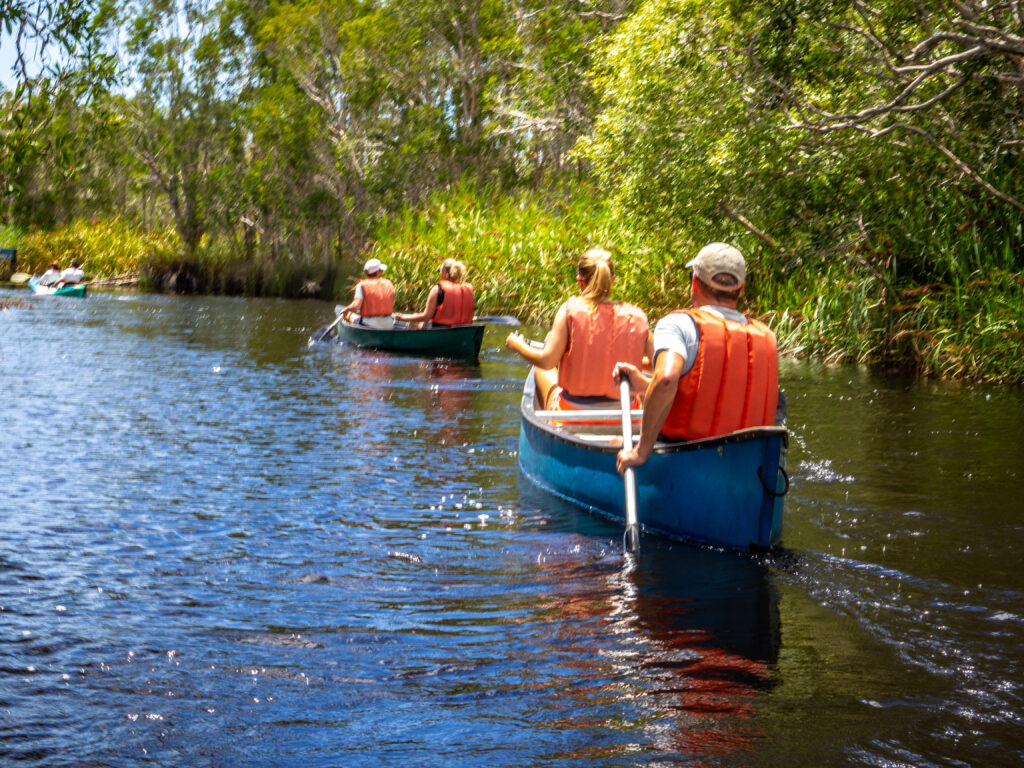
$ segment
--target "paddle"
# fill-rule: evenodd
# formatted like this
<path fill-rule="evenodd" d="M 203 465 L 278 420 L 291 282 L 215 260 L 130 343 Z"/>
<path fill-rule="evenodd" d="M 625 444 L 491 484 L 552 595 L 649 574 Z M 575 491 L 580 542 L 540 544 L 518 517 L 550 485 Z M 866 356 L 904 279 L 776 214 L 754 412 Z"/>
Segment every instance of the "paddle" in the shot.
<path fill-rule="evenodd" d="M 634 469 L 629 467 L 624 473 L 626 525 L 624 536 L 624 545 L 627 551 L 634 552 L 639 549 L 639 530 L 637 516 L 636 487 Z M 623 447 L 628 448 L 632 446 L 631 422 L 631 401 L 628 377 L 622 375 L 620 383 L 620 399 L 623 441 Z"/>
<path fill-rule="evenodd" d="M 27 282 L 30 279 L 31 275 L 27 273 L 23 272 L 15 272 L 10 276 L 9 280 L 11 283 L 20 284 Z"/>
<path fill-rule="evenodd" d="M 483 323 L 510 326 L 520 326 L 520 321 L 513 316 L 505 315 L 498 316 L 480 316 L 472 318 L 474 323 Z"/>
<path fill-rule="evenodd" d="M 308 345 L 312 345 L 323 341 L 327 336 L 343 318 L 342 307 L 339 305 L 334 308 L 337 316 L 333 322 L 315 331 L 309 338 Z"/>

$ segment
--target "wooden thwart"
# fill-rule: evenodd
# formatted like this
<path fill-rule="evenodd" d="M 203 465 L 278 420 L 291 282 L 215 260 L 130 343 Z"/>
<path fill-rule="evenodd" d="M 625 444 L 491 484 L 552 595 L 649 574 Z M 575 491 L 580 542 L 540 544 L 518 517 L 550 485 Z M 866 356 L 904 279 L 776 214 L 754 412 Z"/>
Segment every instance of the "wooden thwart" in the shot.
<path fill-rule="evenodd" d="M 538 419 L 550 421 L 579 421 L 598 420 L 607 421 L 618 424 L 622 416 L 622 409 L 592 409 L 588 410 L 574 410 L 570 411 L 552 410 L 539 410 L 534 412 Z M 637 421 L 642 419 L 643 409 L 634 409 L 629 411 L 631 421 Z"/>

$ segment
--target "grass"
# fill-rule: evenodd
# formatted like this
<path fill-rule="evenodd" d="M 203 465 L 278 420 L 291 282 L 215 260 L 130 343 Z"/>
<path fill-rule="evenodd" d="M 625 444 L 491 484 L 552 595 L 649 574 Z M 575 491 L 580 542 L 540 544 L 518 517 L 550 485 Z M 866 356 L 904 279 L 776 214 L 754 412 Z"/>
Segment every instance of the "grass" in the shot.
<path fill-rule="evenodd" d="M 617 277 L 612 297 L 636 301 L 636 297 L 644 296 L 651 311 L 665 311 L 686 300 L 681 285 L 689 280 L 665 280 L 666 265 L 673 266 L 668 256 L 648 247 L 637 246 L 639 239 L 621 222 L 617 220 L 591 191 L 583 188 L 570 195 L 555 191 L 542 195 L 498 196 L 463 184 L 431 199 L 421 210 L 409 210 L 380 229 L 372 253 L 390 266 L 389 277 L 396 281 L 397 302 L 404 307 L 421 309 L 430 286 L 437 280 L 439 264 L 448 256 L 467 264 L 467 280 L 474 284 L 480 314 L 513 314 L 525 322 L 549 323 L 559 305 L 577 290 L 574 277 L 579 253 L 599 245 L 612 253 Z"/>
<path fill-rule="evenodd" d="M 57 230 L 46 232 L 30 232 L 22 236 L 18 254 L 19 270 L 36 274 L 44 272 L 53 261 L 65 267 L 76 257 L 89 277 L 110 277 L 141 272 L 146 266 L 173 258 L 177 248 L 177 240 L 172 231 L 145 232 L 119 219 L 84 222 L 79 221 Z"/>

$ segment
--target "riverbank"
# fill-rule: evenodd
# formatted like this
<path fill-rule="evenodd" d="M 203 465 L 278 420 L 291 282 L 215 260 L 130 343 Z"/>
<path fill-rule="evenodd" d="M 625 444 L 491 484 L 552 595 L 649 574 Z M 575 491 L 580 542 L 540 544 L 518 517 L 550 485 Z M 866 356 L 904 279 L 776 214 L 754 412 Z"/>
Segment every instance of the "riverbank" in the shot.
<path fill-rule="evenodd" d="M 583 248 L 599 243 L 613 252 L 616 266 L 615 296 L 641 305 L 653 320 L 688 303 L 689 276 L 684 264 L 703 242 L 674 247 L 654 242 L 644 233 L 635 233 L 596 196 L 587 189 L 522 196 L 483 195 L 469 187 L 457 186 L 379 227 L 362 252 L 314 259 L 283 256 L 242 259 L 230 247 L 203 245 L 192 259 L 182 258 L 172 229 L 144 232 L 122 221 L 78 223 L 61 231 L 23 235 L 7 231 L 4 246 L 17 239 L 19 270 L 40 272 L 53 260 L 63 263 L 74 255 L 84 262 L 88 279 L 134 276 L 141 290 L 197 294 L 303 297 L 348 302 L 363 261 L 372 254 L 389 265 L 388 275 L 395 283 L 399 308 L 420 310 L 443 258 L 463 260 L 476 291 L 479 314 L 511 314 L 524 321 L 545 325 L 571 289 L 576 257 Z M 893 254 L 857 249 L 827 260 L 773 250 L 745 231 L 722 233 L 748 255 L 749 277 L 744 299 L 746 311 L 767 321 L 777 332 L 782 353 L 836 364 L 849 362 L 912 371 L 922 376 L 992 383 L 1024 384 L 1024 360 L 1018 353 L 1024 338 L 1024 272 L 987 265 L 982 254 L 973 263 L 928 280 L 899 275 Z M 288 253 L 277 244 L 258 252 Z M 998 254 L 999 264 L 1014 263 L 1006 254 Z"/>

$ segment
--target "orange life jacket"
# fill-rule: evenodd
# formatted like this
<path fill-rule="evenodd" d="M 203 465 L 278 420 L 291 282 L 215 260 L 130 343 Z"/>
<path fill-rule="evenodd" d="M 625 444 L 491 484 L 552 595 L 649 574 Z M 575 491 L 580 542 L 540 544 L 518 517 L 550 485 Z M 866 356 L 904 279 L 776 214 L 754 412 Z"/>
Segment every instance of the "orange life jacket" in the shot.
<path fill-rule="evenodd" d="M 474 311 L 474 298 L 472 286 L 467 283 L 457 283 L 441 279 L 438 284 L 443 294 L 443 298 L 436 308 L 432 320 L 432 324 L 446 326 L 467 324 L 472 323 Z"/>
<path fill-rule="evenodd" d="M 580 297 L 573 297 L 566 302 L 568 329 L 568 345 L 558 365 L 558 384 L 573 396 L 602 396 L 618 401 L 619 393 L 613 379 L 613 370 L 616 362 L 627 362 L 640 366 L 645 352 L 649 329 L 647 317 L 638 307 L 624 302 L 603 303 L 593 309 Z"/>
<path fill-rule="evenodd" d="M 696 322 L 700 342 L 693 367 L 680 378 L 675 399 L 661 431 L 665 436 L 675 439 L 691 440 L 723 435 L 742 428 L 774 425 L 778 396 L 778 361 L 776 337 L 768 327 L 752 318 L 747 324 L 725 319 L 713 313 L 698 309 L 677 310 L 687 314 Z"/>
<path fill-rule="evenodd" d="M 393 314 L 395 289 L 392 282 L 385 278 L 381 277 L 361 280 L 359 284 L 362 288 L 363 296 L 360 312 L 361 317 L 384 316 Z"/>

